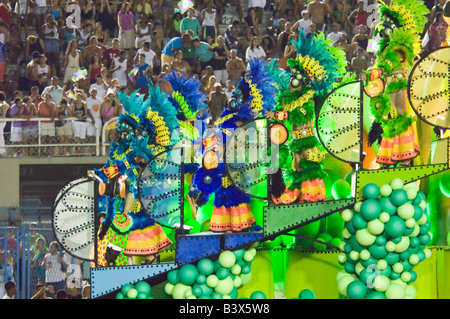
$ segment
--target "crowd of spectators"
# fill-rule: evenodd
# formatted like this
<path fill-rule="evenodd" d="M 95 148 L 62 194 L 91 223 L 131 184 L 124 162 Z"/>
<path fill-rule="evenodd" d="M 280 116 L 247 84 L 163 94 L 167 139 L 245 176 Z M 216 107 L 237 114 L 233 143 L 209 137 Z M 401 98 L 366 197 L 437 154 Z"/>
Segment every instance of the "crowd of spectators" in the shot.
<path fill-rule="evenodd" d="M 360 74 L 373 64 L 374 54 L 371 39 L 376 19 L 374 0 L 238 0 L 225 1 L 215 0 L 193 0 L 189 9 L 181 11 L 176 0 L 126 0 L 114 2 L 107 0 L 68 0 L 63 3 L 58 0 L 3 0 L 0 6 L 0 117 L 25 118 L 27 121 L 0 122 L 0 156 L 6 155 L 5 144 L 35 144 L 40 133 L 42 144 L 93 143 L 96 135 L 101 134 L 103 125 L 123 111 L 115 90 L 131 92 L 137 89 L 145 94 L 148 83 L 159 84 L 162 91 L 169 93 L 170 89 L 164 75 L 173 71 L 198 78 L 202 83 L 202 89 L 209 95 L 208 104 L 213 118 L 217 117 L 242 75 L 250 58 L 279 59 L 281 67 L 286 67 L 286 60 L 295 56 L 295 48 L 289 41 L 297 39 L 301 29 L 308 36 L 313 36 L 320 30 L 337 46 L 342 47 L 348 59 L 348 70 Z M 442 18 L 442 7 L 446 0 L 426 0 L 431 11 L 424 50 L 435 49 L 445 38 L 447 26 Z M 66 147 L 42 148 L 40 153 L 48 156 L 83 152 L 81 147 Z M 105 136 L 108 143 L 115 138 L 114 125 L 109 125 Z M 45 117 L 51 120 L 42 121 L 39 128 L 33 117 Z M 20 154 L 20 149 L 11 147 L 11 154 Z M 26 155 L 32 155 L 30 149 L 21 151 Z"/>
<path fill-rule="evenodd" d="M 12 227 L 5 232 L 6 236 L 0 239 L 0 299 L 11 299 L 18 298 L 18 293 L 21 293 L 25 288 L 22 279 L 21 272 L 31 272 L 26 276 L 30 281 L 26 284 L 30 289 L 30 299 L 81 299 L 90 298 L 90 286 L 89 281 L 83 279 L 82 272 L 83 262 L 72 257 L 66 253 L 60 248 L 58 243 L 48 238 L 38 231 L 37 227 L 37 223 L 31 223 L 29 227 L 29 232 L 24 243 L 21 237 L 16 238 L 17 234 Z M 23 258 L 26 259 L 26 270 L 23 269 Z M 22 245 L 29 247 L 28 251 L 23 250 Z"/>

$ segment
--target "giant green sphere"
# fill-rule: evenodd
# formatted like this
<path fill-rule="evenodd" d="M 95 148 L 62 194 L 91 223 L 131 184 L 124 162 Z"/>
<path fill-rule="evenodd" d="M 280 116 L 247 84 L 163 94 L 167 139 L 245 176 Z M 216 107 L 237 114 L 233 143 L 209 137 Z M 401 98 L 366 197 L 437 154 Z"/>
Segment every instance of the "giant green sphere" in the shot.
<path fill-rule="evenodd" d="M 234 286 L 234 282 L 232 278 L 230 277 L 226 277 L 226 279 L 222 280 L 220 280 L 214 290 L 222 295 L 228 295 L 233 290 Z"/>
<path fill-rule="evenodd" d="M 404 287 L 400 285 L 395 283 L 391 283 L 389 287 L 386 291 L 385 294 L 387 299 L 403 299 L 405 296 L 405 289 Z"/>
<path fill-rule="evenodd" d="M 388 253 L 384 245 L 378 245 L 374 244 L 369 247 L 369 249 L 370 255 L 377 259 L 382 259 L 386 257 Z"/>
<path fill-rule="evenodd" d="M 351 224 L 352 222 L 353 226 L 355 229 L 356 230 L 362 229 L 366 227 L 368 223 L 367 222 L 360 214 L 355 214 L 353 218 Z"/>
<path fill-rule="evenodd" d="M 397 212 L 398 216 L 405 220 L 407 220 L 413 217 L 414 215 L 414 207 L 413 205 L 409 203 L 406 203 L 399 207 L 398 206 Z"/>
<path fill-rule="evenodd" d="M 221 267 L 223 268 L 220 268 L 217 272 L 216 270 L 216 275 L 220 281 L 221 280 L 222 280 L 229 276 L 230 272 L 229 269 L 225 268 Z"/>
<path fill-rule="evenodd" d="M 197 267 L 191 264 L 187 264 L 182 266 L 179 270 L 178 274 L 180 282 L 187 286 L 194 284 L 198 273 Z"/>
<path fill-rule="evenodd" d="M 387 276 L 383 275 L 380 275 L 376 276 L 373 282 L 373 287 L 376 291 L 380 292 L 384 292 L 389 288 L 390 284 L 390 280 Z"/>
<path fill-rule="evenodd" d="M 351 299 L 364 299 L 367 293 L 367 287 L 364 283 L 359 280 L 355 280 L 348 285 L 346 290 L 347 296 Z"/>
<path fill-rule="evenodd" d="M 402 189 L 397 189 L 393 191 L 390 197 L 392 203 L 398 207 L 403 205 L 404 204 L 408 201 L 408 196 L 406 191 Z"/>
<path fill-rule="evenodd" d="M 370 293 L 369 293 L 366 298 L 367 299 L 386 299 L 385 293 L 384 295 L 382 292 L 374 291 Z"/>
<path fill-rule="evenodd" d="M 298 299 L 315 299 L 315 295 L 313 291 L 309 289 L 305 289 L 301 291 L 298 296 Z"/>
<path fill-rule="evenodd" d="M 345 199 L 350 197 L 351 195 L 351 186 L 347 181 L 343 179 L 339 179 L 334 182 L 332 186 L 331 192 L 334 199 L 338 200 L 339 199 Z"/>
<path fill-rule="evenodd" d="M 178 272 L 178 270 L 177 269 L 170 271 L 167 275 L 167 279 L 172 285 L 176 285 L 179 281 Z"/>
<path fill-rule="evenodd" d="M 366 184 L 363 189 L 363 196 L 368 199 L 377 199 L 380 193 L 380 189 L 377 185 L 373 183 L 368 183 L 370 184 Z"/>
<path fill-rule="evenodd" d="M 189 289 L 192 293 L 192 289 L 191 287 L 180 282 L 181 283 L 176 284 L 173 290 L 173 295 L 172 293 L 173 299 L 184 299 L 186 298 L 186 294 L 188 291 Z"/>
<path fill-rule="evenodd" d="M 124 284 L 122 287 L 121 291 L 124 296 L 127 296 L 129 290 L 134 288 L 135 287 L 131 284 L 127 283 L 128 284 Z"/>
<path fill-rule="evenodd" d="M 387 197 L 391 195 L 393 190 L 392 189 L 390 185 L 386 184 L 385 184 L 380 187 L 380 195 L 383 197 Z"/>
<path fill-rule="evenodd" d="M 366 227 L 365 229 L 358 230 L 355 235 L 359 244 L 363 246 L 368 246 L 372 245 L 375 241 L 376 240 L 376 236 L 371 234 Z"/>
<path fill-rule="evenodd" d="M 207 276 L 213 273 L 214 271 L 214 264 L 210 259 L 204 258 L 199 261 L 197 265 L 198 272 L 206 276 Z"/>
<path fill-rule="evenodd" d="M 138 295 L 138 291 L 134 288 L 130 288 L 132 289 L 129 289 L 127 293 L 127 297 L 130 299 L 136 299 Z"/>
<path fill-rule="evenodd" d="M 390 215 L 396 214 L 397 208 L 392 202 L 390 198 L 391 197 L 381 197 L 379 200 L 380 205 L 383 212 L 387 212 Z"/>
<path fill-rule="evenodd" d="M 218 285 L 219 281 L 219 280 L 217 276 L 212 274 L 207 277 L 206 282 L 207 286 L 212 287 L 210 288 L 214 288 Z"/>
<path fill-rule="evenodd" d="M 361 206 L 360 212 L 362 216 L 366 221 L 370 221 L 376 219 L 380 216 L 382 209 L 378 201 L 379 200 L 372 199 L 368 199 L 363 202 Z M 355 219 L 355 216 L 352 218 Z"/>
<path fill-rule="evenodd" d="M 222 267 L 226 268 L 230 268 L 234 265 L 236 261 L 236 257 L 234 253 L 231 251 L 223 251 L 219 256 L 219 262 Z"/>
<path fill-rule="evenodd" d="M 250 299 L 267 299 L 265 294 L 261 291 L 257 291 L 253 292 L 250 296 Z"/>
<path fill-rule="evenodd" d="M 135 287 L 138 292 L 139 293 L 143 293 L 147 295 L 147 296 L 150 295 L 151 291 L 151 287 L 148 283 L 144 281 L 139 281 L 135 286 Z"/>
<path fill-rule="evenodd" d="M 374 219 L 367 224 L 367 228 L 371 234 L 376 235 L 377 235 L 381 234 L 384 230 L 384 223 L 383 223 L 378 219 Z"/>
<path fill-rule="evenodd" d="M 392 216 L 389 221 L 385 224 L 385 231 L 388 236 L 392 238 L 402 236 L 405 231 L 406 228 L 405 221 L 401 218 L 397 216 Z"/>

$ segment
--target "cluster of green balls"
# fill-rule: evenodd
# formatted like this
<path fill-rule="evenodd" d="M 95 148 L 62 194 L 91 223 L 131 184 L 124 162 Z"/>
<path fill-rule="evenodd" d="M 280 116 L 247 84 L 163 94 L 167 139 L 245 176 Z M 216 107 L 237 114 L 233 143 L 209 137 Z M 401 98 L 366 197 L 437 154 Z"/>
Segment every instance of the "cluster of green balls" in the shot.
<path fill-rule="evenodd" d="M 198 261 L 196 265 L 192 264 L 185 264 L 181 268 L 170 271 L 167 275 L 167 282 L 164 288 L 166 293 L 176 299 L 237 299 L 238 295 L 237 289 L 246 284 L 251 280 L 251 264 L 256 254 L 256 250 L 253 246 L 246 250 L 242 249 L 231 251 L 223 251 L 215 261 L 205 258 Z"/>
<path fill-rule="evenodd" d="M 140 281 L 134 285 L 128 283 L 122 286 L 121 290 L 120 292 L 116 294 L 116 299 L 153 299 L 153 297 L 151 297 L 151 287 L 148 283 L 144 281 Z"/>
<path fill-rule="evenodd" d="M 339 262 L 344 268 L 337 276 L 337 284 L 340 293 L 351 299 L 415 299 L 417 294 L 415 287 L 410 284 L 416 280 L 417 276 L 412 267 L 431 256 L 431 250 L 426 247 L 432 237 L 430 230 L 430 223 L 427 219 L 425 195 L 419 190 L 418 183 L 403 184 L 402 179 L 394 179 L 390 184 L 386 184 L 380 187 L 373 183 L 366 184 L 363 190 L 364 200 L 355 204 L 353 210 L 347 209 L 341 212 L 341 216 L 345 223 L 343 234 L 344 240 L 340 246 L 341 252 L 338 257 Z"/>

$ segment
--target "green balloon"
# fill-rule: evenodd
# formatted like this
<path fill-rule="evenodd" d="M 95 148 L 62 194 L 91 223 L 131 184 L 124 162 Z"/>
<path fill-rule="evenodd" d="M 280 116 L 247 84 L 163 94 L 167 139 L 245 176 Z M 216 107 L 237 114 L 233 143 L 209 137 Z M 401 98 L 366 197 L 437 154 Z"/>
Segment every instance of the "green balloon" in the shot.
<path fill-rule="evenodd" d="M 360 215 L 362 214 L 355 214 L 351 222 L 352 222 L 353 226 L 355 229 L 356 230 L 365 229 L 363 228 L 367 227 L 368 222 Z"/>
<path fill-rule="evenodd" d="M 118 292 L 120 293 L 117 293 L 115 299 L 125 299 L 125 297 L 123 293 L 122 292 Z"/>
<path fill-rule="evenodd" d="M 201 284 L 207 283 L 206 282 L 206 276 L 203 274 L 201 273 L 197 275 L 196 279 L 196 283 Z"/>
<path fill-rule="evenodd" d="M 384 245 L 378 245 L 374 244 L 369 247 L 369 251 L 371 255 L 372 256 L 377 259 L 381 259 L 385 258 L 388 254 L 388 253 Z"/>
<path fill-rule="evenodd" d="M 140 293 L 146 294 L 148 296 L 151 292 L 151 287 L 148 283 L 144 281 L 139 281 L 135 286 L 135 287 L 139 294 Z"/>
<path fill-rule="evenodd" d="M 441 191 L 444 196 L 449 197 L 450 197 L 450 175 L 449 173 L 445 173 L 440 179 L 439 182 L 439 186 Z"/>
<path fill-rule="evenodd" d="M 219 280 L 223 280 L 224 279 L 230 275 L 230 273 L 229 269 L 225 268 L 221 267 L 223 268 L 221 268 L 217 271 L 216 272 L 216 276 L 217 276 Z"/>
<path fill-rule="evenodd" d="M 380 188 L 374 183 L 368 183 L 370 184 L 366 184 L 363 188 L 363 196 L 368 199 L 377 199 L 380 193 Z"/>
<path fill-rule="evenodd" d="M 223 298 L 222 294 L 221 294 L 217 292 L 213 292 L 211 295 L 211 299 L 223 299 Z"/>
<path fill-rule="evenodd" d="M 351 299 L 364 299 L 367 293 L 367 287 L 364 283 L 359 280 L 355 280 L 350 283 L 347 287 L 346 292 L 347 296 Z"/>
<path fill-rule="evenodd" d="M 369 299 L 386 299 L 386 297 L 384 293 L 376 291 L 372 291 L 374 292 L 369 293 L 366 298 Z"/>
<path fill-rule="evenodd" d="M 199 272 L 200 273 L 207 276 L 213 273 L 215 269 L 214 267 L 214 263 L 209 259 L 206 258 L 202 259 L 197 263 L 197 268 Z"/>
<path fill-rule="evenodd" d="M 301 291 L 298 296 L 298 299 L 315 299 L 315 295 L 313 291 L 309 289 L 305 289 Z"/>
<path fill-rule="evenodd" d="M 267 299 L 266 295 L 261 291 L 257 291 L 253 292 L 250 296 L 250 299 Z"/>
<path fill-rule="evenodd" d="M 138 295 L 138 291 L 134 288 L 130 288 L 132 289 L 129 289 L 127 293 L 127 297 L 130 299 L 136 299 Z"/>
<path fill-rule="evenodd" d="M 229 251 L 224 251 L 219 255 L 219 259 L 218 259 L 221 266 L 225 268 L 230 268 L 234 265 L 236 261 L 236 257 L 233 252 Z"/>
<path fill-rule="evenodd" d="M 381 213 L 382 209 L 380 204 L 379 204 L 378 200 L 372 199 L 368 199 L 363 202 L 361 206 L 361 210 L 360 211 L 362 216 L 366 221 L 370 221 L 375 219 L 379 217 Z"/>
<path fill-rule="evenodd" d="M 175 285 L 179 282 L 178 271 L 177 269 L 176 269 L 169 272 L 168 272 L 167 276 L 167 280 L 173 285 Z"/>
<path fill-rule="evenodd" d="M 124 296 L 128 296 L 127 295 L 129 291 L 129 290 L 134 289 L 134 286 L 132 284 L 126 283 L 128 284 L 123 285 L 121 291 Z"/>
<path fill-rule="evenodd" d="M 201 232 L 207 232 L 209 231 L 210 221 L 212 220 L 208 219 L 204 221 L 201 226 L 200 231 Z"/>
<path fill-rule="evenodd" d="M 218 286 L 219 281 L 218 277 L 215 275 L 210 275 L 207 277 L 206 284 L 206 285 L 210 287 L 211 288 L 216 288 L 217 284 Z"/>
<path fill-rule="evenodd" d="M 402 236 L 406 229 L 405 221 L 401 218 L 397 216 L 392 216 L 389 221 L 385 224 L 385 231 L 388 236 L 392 238 Z"/>
<path fill-rule="evenodd" d="M 234 286 L 234 282 L 232 278 L 231 277 L 227 277 L 223 280 L 220 280 L 215 288 L 215 291 L 223 295 L 228 295 L 233 290 Z"/>
<path fill-rule="evenodd" d="M 192 286 L 192 292 L 194 296 L 199 297 L 203 294 L 203 290 L 200 285 L 196 284 Z"/>
<path fill-rule="evenodd" d="M 406 191 L 402 189 L 397 189 L 393 191 L 390 197 L 391 200 L 393 204 L 397 206 L 401 206 L 407 202 L 408 200 L 408 196 Z"/>
<path fill-rule="evenodd" d="M 387 212 L 390 215 L 396 214 L 397 208 L 393 203 L 390 198 L 391 197 L 381 197 L 379 200 L 380 205 L 383 212 Z"/>
<path fill-rule="evenodd" d="M 391 283 L 391 284 L 385 293 L 387 299 L 403 299 L 405 295 L 405 289 L 404 287 L 400 285 L 395 283 Z"/>
<path fill-rule="evenodd" d="M 233 299 L 237 299 L 238 297 L 238 289 L 237 291 L 236 287 L 233 287 L 232 291 L 229 294 L 230 298 Z"/>
<path fill-rule="evenodd" d="M 145 293 L 140 292 L 139 294 L 138 292 L 137 299 L 148 299 L 149 296 Z"/>
<path fill-rule="evenodd" d="M 179 270 L 178 275 L 180 282 L 187 286 L 193 285 L 195 282 L 198 272 L 197 268 L 193 265 L 191 264 L 187 264 L 182 266 Z"/>
<path fill-rule="evenodd" d="M 243 249 L 239 249 L 232 252 L 235 254 L 236 260 L 239 260 L 243 258 L 245 253 L 245 250 Z"/>

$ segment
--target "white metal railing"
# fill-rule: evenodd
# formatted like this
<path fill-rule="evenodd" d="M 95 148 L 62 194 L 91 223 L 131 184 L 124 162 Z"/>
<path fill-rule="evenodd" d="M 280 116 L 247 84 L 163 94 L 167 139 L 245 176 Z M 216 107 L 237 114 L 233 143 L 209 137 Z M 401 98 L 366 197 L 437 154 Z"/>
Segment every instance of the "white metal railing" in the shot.
<path fill-rule="evenodd" d="M 114 117 L 112 118 L 106 122 L 104 124 L 102 128 L 101 137 L 102 150 L 101 151 L 103 156 L 108 155 L 109 149 L 110 146 L 112 141 L 111 140 L 107 140 L 108 137 L 106 133 L 107 129 L 108 128 L 112 130 L 117 130 L 117 121 L 118 117 Z"/>
<path fill-rule="evenodd" d="M 22 142 L 10 142 L 11 132 L 1 132 L 0 141 L 0 156 L 9 157 L 23 156 L 28 157 L 59 156 L 94 156 L 107 155 L 108 149 L 111 141 L 106 140 L 105 132 L 109 125 L 114 125 L 118 117 L 109 120 L 103 124 L 101 129 L 96 129 L 95 138 L 89 141 L 84 140 L 80 143 L 76 143 L 73 134 L 68 137 L 69 143 L 59 143 L 59 136 L 56 132 L 55 126 L 55 137 L 49 137 L 49 143 L 43 143 L 41 123 L 45 121 L 51 121 L 51 118 L 35 117 L 29 118 L 0 118 L 0 124 L 10 122 L 12 127 L 12 122 L 29 122 L 27 121 L 37 122 L 37 127 L 38 131 L 37 136 L 32 136 L 30 143 L 23 143 L 23 135 Z M 72 122 L 79 119 L 75 117 L 69 117 L 62 120 Z M 92 124 L 91 118 L 87 118 L 85 121 Z M 60 119 L 56 118 L 53 120 L 57 121 Z M 65 152 L 61 153 L 62 148 Z M 43 152 L 47 148 L 47 152 Z"/>

